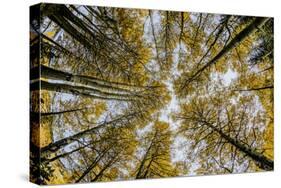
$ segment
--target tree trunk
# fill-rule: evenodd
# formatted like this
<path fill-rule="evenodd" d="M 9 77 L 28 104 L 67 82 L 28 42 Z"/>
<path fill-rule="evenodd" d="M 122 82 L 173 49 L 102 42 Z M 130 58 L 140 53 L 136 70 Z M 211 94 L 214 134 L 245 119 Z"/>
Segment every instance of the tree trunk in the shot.
<path fill-rule="evenodd" d="M 95 44 L 92 43 L 89 39 L 73 26 L 72 26 L 70 22 L 74 23 L 75 24 L 82 29 L 85 29 L 80 22 L 82 21 L 80 21 L 74 20 L 72 16 L 69 16 L 69 13 L 65 10 L 68 8 L 64 6 L 66 5 L 45 5 L 45 6 L 42 10 L 42 12 L 44 16 L 48 16 L 50 20 L 54 21 L 57 24 L 73 37 L 75 39 L 89 49 L 93 49 L 92 50 L 96 48 Z M 89 36 L 93 37 L 93 35 L 91 35 Z"/>
<path fill-rule="evenodd" d="M 30 87 L 31 91 L 38 90 L 38 82 L 40 83 L 40 89 L 45 90 L 57 92 L 73 94 L 74 95 L 78 95 L 91 98 L 105 100 L 127 101 L 135 101 L 139 100 L 138 98 L 134 96 L 117 94 L 110 93 L 99 91 L 99 90 L 88 87 L 82 86 L 76 86 L 64 83 L 53 83 L 41 80 L 40 81 L 36 81 L 32 83 Z"/>
<path fill-rule="evenodd" d="M 243 144 L 237 140 L 232 138 L 228 135 L 224 133 L 224 132 L 213 125 L 212 124 L 205 121 L 202 121 L 205 125 L 209 127 L 216 132 L 224 139 L 229 143 L 234 146 L 240 151 L 247 155 L 249 157 L 254 161 L 256 162 L 256 163 L 261 169 L 266 170 L 273 170 L 274 164 L 274 162 L 263 155 L 254 151 L 250 148 Z"/>
<path fill-rule="evenodd" d="M 146 151 L 146 152 L 141 162 L 138 172 L 136 176 L 136 179 L 140 179 L 143 178 L 142 174 L 144 165 L 147 159 L 148 155 L 149 154 L 152 147 L 154 143 L 155 137 L 156 139 L 157 132 L 155 132 L 154 137 L 153 137 L 151 142 L 147 150 Z"/>
<path fill-rule="evenodd" d="M 76 183 L 80 182 L 94 167 L 96 167 L 97 164 L 104 156 L 112 147 L 110 147 L 106 149 L 102 152 L 103 153 L 99 155 L 91 164 L 83 173 L 75 182 Z"/>
<path fill-rule="evenodd" d="M 83 110 L 88 109 L 90 108 L 86 107 L 85 108 L 81 108 L 69 110 L 60 111 L 56 112 L 31 112 L 31 114 L 36 115 L 45 116 L 58 115 L 66 113 L 74 112 Z"/>
<path fill-rule="evenodd" d="M 267 86 L 255 88 L 241 89 L 236 89 L 232 91 L 257 91 L 269 89 L 273 89 L 274 87 L 272 84 L 271 86 Z"/>
<path fill-rule="evenodd" d="M 120 153 L 119 153 L 115 154 L 115 155 L 103 168 L 95 177 L 95 178 L 92 179 L 91 182 L 95 182 L 96 181 L 102 176 L 105 171 L 106 170 L 114 163 L 116 162 L 116 159 Z"/>
<path fill-rule="evenodd" d="M 100 90 L 104 89 L 109 90 L 112 92 L 116 92 L 126 94 L 131 94 L 136 91 L 140 91 L 146 88 L 142 86 L 137 86 L 124 83 L 112 82 L 111 82 L 93 77 L 73 74 L 54 69 L 43 65 L 42 64 L 40 68 L 41 70 L 41 77 L 47 78 L 50 79 L 55 79 L 65 81 L 73 82 L 81 84 L 90 86 Z"/>
<path fill-rule="evenodd" d="M 52 162 L 56 160 L 67 156 L 80 150 L 86 147 L 88 147 L 88 146 L 93 144 L 94 143 L 90 143 L 85 145 L 84 145 L 81 147 L 75 149 L 69 152 L 64 152 L 66 153 L 61 154 L 49 159 L 45 158 L 41 158 L 41 163 L 45 163 L 44 164 Z"/>
<path fill-rule="evenodd" d="M 257 18 L 256 18 L 246 27 L 231 40 L 220 52 L 207 63 L 201 68 L 194 73 L 190 78 L 188 78 L 183 87 L 183 88 L 188 84 L 197 78 L 203 71 L 209 67 L 214 64 L 227 53 L 233 49 L 234 48 L 247 37 L 252 33 L 259 27 L 263 25 L 268 20 L 267 18 L 259 17 Z"/>
<path fill-rule="evenodd" d="M 107 125 L 113 124 L 114 123 L 116 127 L 117 122 L 118 123 L 123 123 L 124 120 L 129 120 L 133 119 L 138 112 L 132 112 L 134 113 L 127 114 L 112 120 L 111 121 L 102 123 L 90 129 L 80 132 L 76 134 L 62 139 L 52 143 L 40 149 L 42 155 L 43 154 L 49 152 L 53 152 L 57 151 L 63 147 L 78 139 L 82 138 L 83 136 L 88 135 L 93 133 L 97 130 Z"/>

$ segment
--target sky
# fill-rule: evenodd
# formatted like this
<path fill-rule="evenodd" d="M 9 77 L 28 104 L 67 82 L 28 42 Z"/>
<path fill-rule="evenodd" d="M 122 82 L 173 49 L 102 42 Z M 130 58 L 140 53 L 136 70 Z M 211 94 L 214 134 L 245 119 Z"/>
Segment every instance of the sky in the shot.
<path fill-rule="evenodd" d="M 170 125 L 170 130 L 175 134 L 181 122 L 178 120 L 174 120 L 171 116 L 172 113 L 180 111 L 180 103 L 178 99 L 175 94 L 173 87 L 173 79 L 180 75 L 177 64 L 179 62 L 177 53 L 174 53 L 172 67 L 169 73 L 170 75 L 167 80 L 163 80 L 171 96 L 171 100 L 161 111 L 160 116 L 160 120 L 166 122 Z M 177 135 L 173 141 L 173 143 L 171 146 L 171 157 L 174 164 L 179 161 L 185 161 L 188 163 L 186 157 L 188 151 L 189 153 L 190 143 L 192 141 L 187 138 Z M 217 73 L 212 73 L 210 77 L 215 81 L 222 79 L 224 86 L 229 86 L 240 75 L 229 67 L 225 74 Z M 145 21 L 144 28 L 144 32 L 143 39 L 148 43 L 154 44 L 151 28 L 150 18 L 142 21 Z M 110 112 L 113 116 L 120 113 L 125 106 L 120 107 L 120 102 L 109 101 L 105 103 L 107 103 L 108 111 L 104 113 Z M 52 106 L 52 110 L 56 111 L 60 109 L 59 105 L 58 100 L 73 100 L 76 98 L 74 96 L 67 94 L 60 94 L 55 96 L 56 97 Z M 161 23 L 161 19 L 155 10 L 153 15 L 153 22 L 156 33 L 159 33 L 159 28 Z M 147 132 L 151 130 L 151 122 L 143 128 L 137 131 L 137 136 L 140 137 Z M 187 175 L 193 175 L 199 166 L 198 161 L 194 160 L 191 166 L 190 170 Z M 73 131 L 69 129 L 63 128 L 59 130 L 64 130 L 64 136 L 66 137 L 72 135 Z M 61 31 L 55 36 L 55 40 L 63 37 L 64 33 L 65 32 Z M 156 62 L 152 59 L 149 66 L 156 67 Z M 60 135 L 54 132 L 54 140 L 60 139 Z M 63 149 L 66 151 L 70 151 L 72 146 L 70 145 Z M 62 160 L 65 166 L 69 166 L 66 160 Z M 175 52 L 179 52 L 179 45 L 176 46 Z M 141 158 L 142 152 L 139 152 L 137 155 Z M 105 116 L 101 116 L 99 120 L 102 121 Z M 186 146 L 183 149 L 182 145 Z M 154 49 L 154 56 L 156 52 Z"/>

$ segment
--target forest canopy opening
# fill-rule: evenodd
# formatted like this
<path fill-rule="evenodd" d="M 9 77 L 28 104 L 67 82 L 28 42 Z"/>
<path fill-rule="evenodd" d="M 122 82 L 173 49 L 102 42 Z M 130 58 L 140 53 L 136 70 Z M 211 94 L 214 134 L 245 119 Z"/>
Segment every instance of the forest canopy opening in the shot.
<path fill-rule="evenodd" d="M 44 4 L 31 7 L 30 33 L 31 125 L 31 180 L 39 184 L 55 184 L 169 177 L 195 175 L 252 172 L 273 170 L 273 84 L 273 18 L 182 12 L 158 10 L 146 10 L 74 5 Z"/>

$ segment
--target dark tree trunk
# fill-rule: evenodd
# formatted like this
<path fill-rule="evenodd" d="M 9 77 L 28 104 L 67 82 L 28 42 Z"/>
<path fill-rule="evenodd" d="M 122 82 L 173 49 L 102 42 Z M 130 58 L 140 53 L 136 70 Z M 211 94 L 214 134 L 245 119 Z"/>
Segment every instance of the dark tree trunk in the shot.
<path fill-rule="evenodd" d="M 98 163 L 105 155 L 112 147 L 110 147 L 106 149 L 100 154 L 98 155 L 100 156 L 96 157 L 96 158 L 91 164 L 83 173 L 75 182 L 76 183 L 80 182 L 93 168 L 95 168 Z"/>
<path fill-rule="evenodd" d="M 57 151 L 67 145 L 76 140 L 81 138 L 86 135 L 92 134 L 93 133 L 97 130 L 103 127 L 114 123 L 115 125 L 119 123 L 123 123 L 124 120 L 130 120 L 134 118 L 137 113 L 138 112 L 132 112 L 134 113 L 127 114 L 112 120 L 107 122 L 102 123 L 90 129 L 80 132 L 76 134 L 62 139 L 52 143 L 45 147 L 41 148 L 41 154 L 43 154 L 47 152 L 53 152 Z"/>
<path fill-rule="evenodd" d="M 267 86 L 254 88 L 242 89 L 236 89 L 232 91 L 259 91 L 269 89 L 273 89 L 274 87 L 272 84 L 271 86 Z"/>
<path fill-rule="evenodd" d="M 31 112 L 32 114 L 41 116 L 45 116 L 58 115 L 66 113 L 74 112 L 83 110 L 88 109 L 90 108 L 87 107 L 85 108 L 81 108 L 69 110 L 60 111 L 56 112 Z"/>
<path fill-rule="evenodd" d="M 257 17 L 259 18 L 256 18 L 245 28 L 232 39 L 220 52 L 207 63 L 193 74 L 190 78 L 189 77 L 185 83 L 184 82 L 183 88 L 197 78 L 203 71 L 209 67 L 214 64 L 227 53 L 233 49 L 234 48 L 247 37 L 252 33 L 259 27 L 263 25 L 268 19 L 261 17 Z"/>
<path fill-rule="evenodd" d="M 209 127 L 216 132 L 224 139 L 229 143 L 234 146 L 240 151 L 244 153 L 254 161 L 256 162 L 256 163 L 261 169 L 266 170 L 273 170 L 274 166 L 274 162 L 263 155 L 254 151 L 250 148 L 243 144 L 237 140 L 224 133 L 224 132 L 213 125 L 212 124 L 205 121 L 202 121 L 205 125 Z"/>

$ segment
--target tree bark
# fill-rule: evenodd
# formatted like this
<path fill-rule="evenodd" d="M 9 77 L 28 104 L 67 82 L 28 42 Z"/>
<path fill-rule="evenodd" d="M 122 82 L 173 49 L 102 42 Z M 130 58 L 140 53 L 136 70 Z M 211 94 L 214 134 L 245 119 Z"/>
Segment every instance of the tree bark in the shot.
<path fill-rule="evenodd" d="M 92 32 L 88 33 L 88 29 L 86 30 L 85 31 L 85 26 L 83 25 L 81 20 L 78 18 L 74 19 L 73 16 L 68 11 L 69 11 L 65 5 L 45 5 L 45 6 L 42 11 L 43 15 L 47 16 L 53 21 L 56 23 L 74 38 L 82 44 L 89 49 L 94 49 L 96 48 L 95 43 L 90 42 L 95 40 L 90 40 L 73 26 L 69 23 L 71 22 L 73 23 L 82 29 L 95 39 L 95 38 Z"/>
<path fill-rule="evenodd" d="M 42 65 L 40 65 L 41 75 L 41 77 L 44 77 L 50 79 L 57 79 L 59 80 L 73 82 L 82 84 L 101 89 L 105 89 L 109 90 L 113 92 L 117 92 L 130 94 L 136 91 L 137 90 L 142 90 L 148 87 L 143 86 L 139 86 L 127 84 L 126 83 L 112 82 L 104 80 L 99 79 L 94 77 L 87 76 L 74 74 L 69 73 L 58 70 Z M 32 78 L 30 79 L 34 79 L 36 78 Z M 34 69 L 30 70 L 33 71 L 33 70 Z"/>
<path fill-rule="evenodd" d="M 76 183 L 80 182 L 92 169 L 96 167 L 97 164 L 105 155 L 112 147 L 110 147 L 106 149 L 101 153 L 103 154 L 99 154 L 99 155 L 91 164 L 83 173 L 75 182 Z"/>
<path fill-rule="evenodd" d="M 75 149 L 69 152 L 64 152 L 66 153 L 61 154 L 49 159 L 45 158 L 41 158 L 41 163 L 45 163 L 44 164 L 52 162 L 59 159 L 67 156 L 80 150 L 86 147 L 89 147 L 87 146 L 94 144 L 92 143 L 84 145 L 83 146 Z"/>
<path fill-rule="evenodd" d="M 234 146 L 240 151 L 247 155 L 249 157 L 254 161 L 256 162 L 256 163 L 261 169 L 266 170 L 273 170 L 274 166 L 274 162 L 263 155 L 254 151 L 250 148 L 246 146 L 237 140 L 232 138 L 221 130 L 216 127 L 212 124 L 208 122 L 204 121 L 200 121 L 203 123 L 207 126 L 209 127 L 216 132 L 224 139 L 229 143 Z"/>
<path fill-rule="evenodd" d="M 107 170 L 114 162 L 115 164 L 116 160 L 120 153 L 119 153 L 115 154 L 115 155 L 103 168 L 95 177 L 95 178 L 92 179 L 91 182 L 95 182 L 96 181 L 102 176 L 106 169 Z"/>
<path fill-rule="evenodd" d="M 271 86 L 267 86 L 254 88 L 242 89 L 236 89 L 232 91 L 257 91 L 269 89 L 273 89 L 274 87 L 272 84 Z"/>
<path fill-rule="evenodd" d="M 149 12 L 150 23 L 152 31 L 153 39 L 155 44 L 156 56 L 157 59 L 159 64 L 161 64 L 161 62 L 159 56 L 159 49 L 156 36 L 154 25 L 152 12 L 150 9 Z"/>
<path fill-rule="evenodd" d="M 112 124 L 123 123 L 124 120 L 130 120 L 134 118 L 138 113 L 139 112 L 133 112 L 119 117 L 110 121 L 102 123 L 93 128 L 82 131 L 76 134 L 62 139 L 52 143 L 40 149 L 42 155 L 43 154 L 49 152 L 53 152 L 57 151 L 63 147 L 78 139 L 82 138 L 83 136 L 88 135 L 93 133 L 97 130 L 105 126 Z"/>
<path fill-rule="evenodd" d="M 66 113 L 74 112 L 83 110 L 88 109 L 90 108 L 86 107 L 85 108 L 81 108 L 69 110 L 60 111 L 56 112 L 32 112 L 30 113 L 34 115 L 45 116 L 58 115 Z"/>
<path fill-rule="evenodd" d="M 31 91 L 38 90 L 38 89 L 45 90 L 57 92 L 73 94 L 74 95 L 78 95 L 91 98 L 105 100 L 128 101 L 136 101 L 140 99 L 135 96 L 127 95 L 116 94 L 105 92 L 99 91 L 99 90 L 88 87 L 82 86 L 76 86 L 63 83 L 53 83 L 41 80 L 37 80 L 39 81 L 32 82 L 30 87 Z M 40 87 L 38 88 L 38 84 Z"/>
<path fill-rule="evenodd" d="M 191 77 L 187 79 L 182 88 L 183 88 L 197 78 L 203 71 L 209 67 L 214 64 L 227 53 L 233 49 L 235 47 L 258 28 L 259 27 L 263 25 L 268 19 L 267 18 L 259 17 L 257 18 L 256 18 L 246 27 L 231 40 L 220 52 L 202 67 L 194 73 Z"/>
<path fill-rule="evenodd" d="M 139 179 L 144 178 L 142 175 L 144 165 L 147 160 L 148 154 L 149 154 L 152 147 L 154 143 L 155 137 L 156 139 L 157 132 L 155 132 L 154 137 L 153 137 L 149 146 L 148 149 L 147 149 L 145 154 L 141 162 L 138 172 L 136 176 L 136 179 Z"/>

